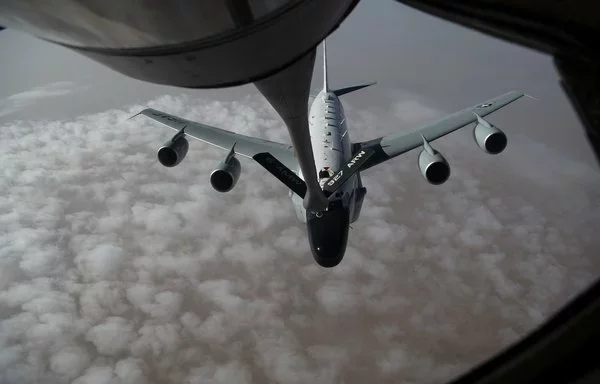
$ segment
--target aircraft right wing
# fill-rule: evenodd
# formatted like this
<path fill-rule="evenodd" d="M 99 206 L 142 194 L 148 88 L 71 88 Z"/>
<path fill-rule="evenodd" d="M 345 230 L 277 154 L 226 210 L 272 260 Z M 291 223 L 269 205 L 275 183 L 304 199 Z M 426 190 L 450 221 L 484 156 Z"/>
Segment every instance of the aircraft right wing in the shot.
<path fill-rule="evenodd" d="M 397 133 L 382 137 L 372 140 L 353 144 L 353 153 L 357 153 L 363 150 L 369 150 L 374 152 L 365 163 L 361 165 L 360 171 L 367 169 L 423 145 L 424 139 L 428 142 L 438 139 L 477 120 L 477 115 L 481 117 L 485 116 L 515 101 L 525 95 L 523 92 L 512 91 L 471 107 L 467 108 L 445 117 L 431 124 L 422 127 L 407 133 Z"/>

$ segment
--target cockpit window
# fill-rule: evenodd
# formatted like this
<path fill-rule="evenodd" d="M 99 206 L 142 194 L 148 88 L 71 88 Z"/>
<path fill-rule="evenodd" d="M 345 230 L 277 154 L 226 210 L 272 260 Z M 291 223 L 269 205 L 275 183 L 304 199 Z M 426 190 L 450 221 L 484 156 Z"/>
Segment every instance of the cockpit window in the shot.
<path fill-rule="evenodd" d="M 328 167 L 323 167 L 319 172 L 319 179 L 328 178 L 332 177 L 334 174 L 334 172 Z"/>

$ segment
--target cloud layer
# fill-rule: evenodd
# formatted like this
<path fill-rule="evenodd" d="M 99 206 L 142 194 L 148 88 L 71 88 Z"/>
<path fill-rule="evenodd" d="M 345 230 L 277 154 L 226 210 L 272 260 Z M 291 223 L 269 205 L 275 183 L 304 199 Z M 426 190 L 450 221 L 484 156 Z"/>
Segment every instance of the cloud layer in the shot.
<path fill-rule="evenodd" d="M 192 142 L 188 157 L 175 169 L 162 168 L 156 160 L 155 151 L 173 132 L 143 117 L 125 120 L 144 106 L 135 106 L 63 121 L 21 121 L 0 126 L 1 193 L 0 200 L 0 383 L 134 383 L 367 382 L 441 383 L 500 350 L 534 327 L 592 280 L 600 270 L 594 251 L 600 244 L 592 232 L 600 223 L 598 174 L 522 137 L 511 141 L 506 154 L 494 157 L 483 154 L 466 134 L 457 134 L 438 143 L 453 167 L 450 181 L 439 187 L 429 185 L 420 177 L 414 152 L 364 173 L 363 179 L 368 191 L 361 219 L 354 225 L 346 257 L 338 268 L 324 271 L 311 258 L 304 228 L 297 222 L 286 188 L 257 165 L 246 161 L 236 189 L 224 195 L 211 190 L 208 174 L 226 153 L 199 142 Z M 271 108 L 258 96 L 234 102 L 211 101 L 181 96 L 163 96 L 149 103 L 152 108 L 244 133 L 289 143 L 287 133 Z M 402 100 L 385 116 L 346 106 L 353 137 L 366 138 L 394 130 L 389 121 L 404 127 L 440 113 L 415 100 Z"/>
<path fill-rule="evenodd" d="M 83 87 L 69 81 L 59 81 L 30 89 L 30 90 L 14 94 L 0 101 L 0 117 L 6 116 L 23 109 L 43 99 L 51 98 L 61 96 L 65 96 L 83 89 Z"/>

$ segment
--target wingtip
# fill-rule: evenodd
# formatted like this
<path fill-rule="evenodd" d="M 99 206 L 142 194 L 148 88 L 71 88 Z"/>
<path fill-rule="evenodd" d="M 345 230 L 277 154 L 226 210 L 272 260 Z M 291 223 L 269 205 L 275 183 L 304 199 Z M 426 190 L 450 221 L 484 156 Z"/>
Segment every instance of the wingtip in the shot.
<path fill-rule="evenodd" d="M 137 113 L 129 117 L 127 120 L 131 120 L 132 119 L 142 113 L 140 112 Z"/>
<path fill-rule="evenodd" d="M 133 119 L 135 117 L 141 114 L 144 114 L 142 113 L 148 109 L 149 108 L 146 108 L 128 118 L 127 120 Z"/>
<path fill-rule="evenodd" d="M 540 99 L 528 94 L 525 94 L 524 92 L 524 96 L 530 98 L 534 100 L 539 101 Z"/>
<path fill-rule="evenodd" d="M 508 92 L 514 94 L 519 95 L 520 98 L 522 96 L 536 100 L 538 101 L 541 100 L 531 95 L 519 90 L 513 90 Z"/>

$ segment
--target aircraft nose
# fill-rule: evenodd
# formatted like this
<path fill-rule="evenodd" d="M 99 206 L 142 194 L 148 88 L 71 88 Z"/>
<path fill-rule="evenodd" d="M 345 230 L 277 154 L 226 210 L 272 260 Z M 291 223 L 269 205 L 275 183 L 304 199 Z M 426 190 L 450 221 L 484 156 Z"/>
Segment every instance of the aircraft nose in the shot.
<path fill-rule="evenodd" d="M 340 263 L 343 258 L 343 251 L 340 251 L 340 249 L 328 250 L 320 250 L 317 246 L 317 249 L 312 249 L 313 256 L 316 262 L 321 266 L 325 268 L 331 268 L 336 266 Z"/>
<path fill-rule="evenodd" d="M 325 211 L 320 218 L 313 214 L 307 214 L 307 224 L 309 241 L 312 253 L 315 260 L 320 266 L 327 268 L 334 267 L 340 263 L 344 256 L 348 238 L 349 214 L 348 210 L 340 207 L 339 209 Z"/>

